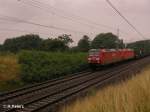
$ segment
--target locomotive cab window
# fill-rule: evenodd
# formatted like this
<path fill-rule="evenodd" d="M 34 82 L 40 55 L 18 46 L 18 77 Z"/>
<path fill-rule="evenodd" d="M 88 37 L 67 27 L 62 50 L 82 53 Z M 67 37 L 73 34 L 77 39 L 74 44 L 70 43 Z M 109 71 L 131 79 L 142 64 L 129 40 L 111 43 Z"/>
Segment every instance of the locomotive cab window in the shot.
<path fill-rule="evenodd" d="M 99 55 L 100 51 L 99 49 L 92 49 L 89 51 L 89 55 Z"/>

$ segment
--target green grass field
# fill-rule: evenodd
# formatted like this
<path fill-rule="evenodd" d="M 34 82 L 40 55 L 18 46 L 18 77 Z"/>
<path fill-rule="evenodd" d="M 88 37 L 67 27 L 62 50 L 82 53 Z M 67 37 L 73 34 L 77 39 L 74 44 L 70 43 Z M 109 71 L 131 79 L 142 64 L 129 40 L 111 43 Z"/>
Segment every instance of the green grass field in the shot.
<path fill-rule="evenodd" d="M 95 94 L 84 99 L 75 101 L 74 103 L 70 105 L 66 105 L 61 111 L 62 112 L 150 112 L 150 66 L 143 71 L 143 72 L 129 80 L 118 85 L 112 85 L 96 93 Z"/>

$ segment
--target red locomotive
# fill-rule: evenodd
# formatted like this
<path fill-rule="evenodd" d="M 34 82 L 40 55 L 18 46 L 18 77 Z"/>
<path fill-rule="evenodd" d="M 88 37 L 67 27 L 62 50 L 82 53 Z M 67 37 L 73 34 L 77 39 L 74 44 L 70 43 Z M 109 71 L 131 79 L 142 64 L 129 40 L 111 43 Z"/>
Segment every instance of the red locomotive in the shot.
<path fill-rule="evenodd" d="M 131 49 L 121 49 L 115 50 L 117 49 L 91 49 L 90 51 L 89 49 L 88 63 L 93 66 L 100 65 L 106 65 L 119 62 L 131 59 L 135 57 L 135 54 L 133 50 Z"/>

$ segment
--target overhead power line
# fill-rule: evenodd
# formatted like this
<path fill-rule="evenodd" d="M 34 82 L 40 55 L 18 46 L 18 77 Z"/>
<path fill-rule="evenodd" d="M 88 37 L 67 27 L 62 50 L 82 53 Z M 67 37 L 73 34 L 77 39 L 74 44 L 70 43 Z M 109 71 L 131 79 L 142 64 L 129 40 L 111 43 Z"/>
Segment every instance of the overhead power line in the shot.
<path fill-rule="evenodd" d="M 30 1 L 30 3 L 27 1 L 22 1 L 23 4 L 29 5 L 33 7 L 37 8 L 43 11 L 49 13 L 47 14 L 55 15 L 64 19 L 74 22 L 85 25 L 89 27 L 93 27 L 93 26 L 86 23 L 83 23 L 77 20 L 76 20 L 73 18 L 60 14 L 59 15 L 57 14 L 53 11 L 48 10 L 46 7 L 42 7 L 42 6 L 38 4 L 33 2 L 34 1 Z"/>
<path fill-rule="evenodd" d="M 72 14 L 66 15 L 66 12 L 62 10 L 56 8 L 47 4 L 45 4 L 42 2 L 34 0 L 28 0 L 26 1 L 22 0 L 22 4 L 23 3 L 27 5 L 31 5 L 29 6 L 35 7 L 41 9 L 42 9 L 42 10 L 54 15 L 61 17 L 61 18 L 69 20 L 73 22 L 79 23 L 85 25 L 89 27 L 92 27 L 93 29 L 93 25 L 96 30 L 97 28 L 98 27 L 104 28 L 106 29 L 117 30 L 117 28 L 113 28 L 113 27 L 102 24 L 97 23 L 90 20 L 86 18 L 84 18 L 80 16 Z M 126 34 L 124 31 L 120 31 L 122 32 Z"/>
<path fill-rule="evenodd" d="M 144 35 L 130 22 L 117 8 L 109 1 L 111 0 L 106 0 L 107 3 L 113 8 L 116 13 L 120 16 L 133 28 L 142 38 L 146 39 Z"/>
<path fill-rule="evenodd" d="M 5 28 L 0 28 L 0 31 L 14 31 L 26 33 L 37 34 L 41 34 L 50 36 L 50 34 L 46 33 L 37 32 L 33 31 L 23 30 L 17 29 Z"/>
<path fill-rule="evenodd" d="M 98 23 L 92 21 L 86 18 L 81 17 L 81 16 L 73 14 L 69 14 L 69 18 L 70 17 L 75 20 L 82 21 L 83 21 L 89 24 L 94 25 L 95 25 L 102 28 L 103 27 L 104 28 L 116 30 L 116 29 L 110 26 Z M 45 6 L 47 5 L 47 7 L 51 7 L 51 9 L 53 9 L 58 12 L 60 12 L 60 14 L 65 14 L 66 12 L 62 10 L 56 8 L 47 4 L 44 5 L 44 3 L 42 2 L 40 2 L 36 0 L 30 0 L 36 3 L 38 3 L 40 4 L 38 5 L 43 4 L 44 7 Z M 56 12 L 55 14 L 57 15 Z M 68 17 L 67 15 L 66 17 Z"/>
<path fill-rule="evenodd" d="M 90 33 L 78 31 L 65 28 L 53 26 L 51 25 L 47 25 L 41 24 L 34 22 L 20 19 L 15 17 L 7 16 L 2 16 L 1 18 L 0 16 L 0 20 L 9 21 L 11 21 L 19 23 L 23 23 L 32 25 L 37 26 L 38 26 L 51 29 L 59 30 L 63 31 L 67 31 L 77 33 L 85 34 L 89 34 Z"/>

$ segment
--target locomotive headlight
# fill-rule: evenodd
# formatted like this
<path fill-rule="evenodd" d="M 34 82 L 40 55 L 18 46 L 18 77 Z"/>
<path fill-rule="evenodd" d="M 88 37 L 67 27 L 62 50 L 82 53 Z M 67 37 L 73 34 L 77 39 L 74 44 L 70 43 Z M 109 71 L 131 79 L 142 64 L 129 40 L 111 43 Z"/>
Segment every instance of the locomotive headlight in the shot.
<path fill-rule="evenodd" d="M 91 59 L 92 58 L 88 58 L 89 62 Z"/>
<path fill-rule="evenodd" d="M 97 58 L 95 59 L 98 61 L 101 59 Z"/>

